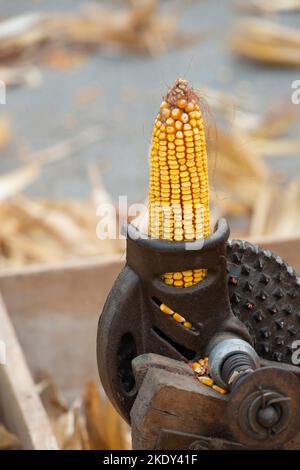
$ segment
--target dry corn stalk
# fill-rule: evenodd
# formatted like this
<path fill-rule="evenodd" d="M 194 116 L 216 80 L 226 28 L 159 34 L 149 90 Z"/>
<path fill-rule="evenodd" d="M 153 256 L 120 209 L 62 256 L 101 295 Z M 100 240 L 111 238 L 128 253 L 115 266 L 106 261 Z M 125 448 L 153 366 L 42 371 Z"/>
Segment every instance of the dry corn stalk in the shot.
<path fill-rule="evenodd" d="M 0 120 L 0 148 L 4 147 L 10 142 L 11 136 L 10 122 L 8 118 L 6 117 L 1 117 Z M 4 77 L 1 76 L 1 80 L 4 80 Z M 0 75 L 1 73 L 1 68 L 0 70 Z"/>
<path fill-rule="evenodd" d="M 267 14 L 279 12 L 287 12 L 296 11 L 300 9 L 300 0 L 249 0 L 245 3 L 244 0 L 241 0 L 238 4 L 239 7 L 244 10 L 253 11 L 257 13 Z"/>
<path fill-rule="evenodd" d="M 92 450 L 129 450 L 129 438 L 128 440 L 129 429 L 127 425 L 118 414 L 109 401 L 101 396 L 98 386 L 94 380 L 90 380 L 85 386 L 84 399 L 84 408 L 86 419 L 86 425 L 90 447 Z"/>
<path fill-rule="evenodd" d="M 92 5 L 76 14 L 66 13 L 46 13 L 26 14 L 4 21 L 0 25 L 0 60 L 17 58 L 29 51 L 32 52 L 46 45 L 55 45 L 84 48 L 89 50 L 107 46 L 140 53 L 157 54 L 171 47 L 183 45 L 197 40 L 201 35 L 197 32 L 191 34 L 177 32 L 177 24 L 180 17 L 180 9 L 173 7 L 172 12 L 161 12 L 159 0 L 142 0 L 136 1 L 132 0 L 126 7 L 119 8 L 103 5 Z"/>
<path fill-rule="evenodd" d="M 253 108 L 252 96 L 238 93 L 233 96 L 220 90 L 205 89 L 204 93 L 209 105 L 214 112 L 216 119 L 223 124 L 216 128 L 215 139 L 209 142 L 211 155 L 215 156 L 215 162 L 211 161 L 210 168 L 210 195 L 212 203 L 212 210 L 211 214 L 213 222 L 222 216 L 229 218 L 234 237 L 246 237 L 250 235 L 273 235 L 274 225 L 272 214 L 276 214 L 276 231 L 280 236 L 280 227 L 285 236 L 295 236 L 300 232 L 295 225 L 284 223 L 284 213 L 288 214 L 292 211 L 288 205 L 281 211 L 282 204 L 286 204 L 289 187 L 281 184 L 277 176 L 273 174 L 264 157 L 285 156 L 285 157 L 300 155 L 300 144 L 297 139 L 287 137 L 281 138 L 299 119 L 297 107 L 283 99 L 279 99 L 263 114 L 258 114 Z M 257 194 L 261 194 L 261 204 L 259 199 Z M 300 211 L 295 219 L 299 219 Z"/>
<path fill-rule="evenodd" d="M 281 193 L 277 194 L 277 196 L 274 200 L 273 204 L 269 211 L 268 216 L 265 221 L 264 230 L 260 233 L 265 234 L 270 234 L 274 237 L 294 237 L 300 235 L 300 180 L 298 179 L 293 180 L 285 186 Z"/>
<path fill-rule="evenodd" d="M 240 207 L 244 207 L 244 213 L 249 214 L 256 203 L 257 197 L 257 193 L 264 184 L 265 186 L 269 178 L 269 171 L 263 160 L 258 153 L 256 153 L 252 147 L 251 139 L 240 131 L 225 132 L 220 128 L 218 128 L 216 140 L 211 145 L 212 153 L 217 155 L 216 162 L 211 172 L 210 178 L 212 183 L 212 188 L 216 188 L 216 191 L 210 190 L 216 207 L 219 207 L 219 201 L 222 202 L 222 198 L 226 197 L 225 201 L 233 201 Z"/>
<path fill-rule="evenodd" d="M 80 412 L 80 400 L 75 400 L 70 407 L 68 405 L 63 395 L 50 375 L 45 371 L 40 371 L 37 377 L 38 382 L 36 388 L 41 397 L 41 399 L 46 410 L 54 433 L 58 444 L 59 448 L 63 450 L 71 449 L 78 450 L 85 448 L 85 429 Z"/>
<path fill-rule="evenodd" d="M 58 143 L 53 146 L 37 152 L 33 153 L 30 158 L 31 162 L 7 173 L 0 176 L 0 202 L 17 194 L 31 184 L 39 175 L 43 165 L 55 162 L 70 155 L 74 152 L 95 142 L 102 138 L 102 128 L 95 126 L 84 130 L 72 138 Z M 3 122 L 3 133 L 2 140 L 4 145 L 7 143 L 9 138 L 8 133 L 8 124 Z M 1 122 L 0 124 L 0 147 L 1 145 Z"/>
<path fill-rule="evenodd" d="M 19 449 L 21 444 L 20 443 L 19 439 L 13 434 L 8 431 L 4 426 L 0 424 L 0 450 L 6 450 Z"/>
<path fill-rule="evenodd" d="M 0 176 L 0 201 L 2 201 L 9 198 L 17 193 L 22 190 L 30 184 L 38 177 L 41 167 L 40 163 L 35 162 L 30 164 L 25 165 L 4 175 Z"/>
<path fill-rule="evenodd" d="M 0 264 L 1 268 L 13 267 L 35 263 L 53 263 L 76 258 L 104 255 L 123 252 L 124 246 L 122 240 L 99 240 L 96 235 L 96 228 L 97 222 L 96 209 L 92 202 L 86 201 L 64 201 L 32 200 L 19 196 L 0 203 L 0 216 L 1 220 L 0 233 Z"/>
<path fill-rule="evenodd" d="M 0 74 L 1 80 L 5 83 L 6 87 L 25 86 L 31 88 L 37 88 L 42 82 L 42 72 L 35 66 L 28 65 L 22 66 L 15 65 L 15 66 L 8 65 L 6 66 L 0 66 Z"/>
<path fill-rule="evenodd" d="M 131 446 L 130 441 L 130 434 L 128 426 L 117 413 L 112 406 L 100 391 L 94 379 L 86 383 L 82 398 L 78 396 L 69 407 L 66 402 L 61 392 L 51 377 L 47 372 L 43 371 L 39 375 L 40 380 L 37 385 L 37 389 L 40 395 L 48 415 L 60 449 L 65 450 L 129 450 Z M 0 428 L 0 438 L 1 436 L 1 426 Z"/>
<path fill-rule="evenodd" d="M 1 219 L 0 234 L 0 264 L 2 268 L 19 266 L 31 263 L 52 262 L 60 262 L 67 259 L 122 252 L 123 248 L 123 242 L 118 240 L 98 240 L 96 233 L 97 220 L 96 210 L 97 206 L 102 203 L 112 202 L 110 197 L 99 178 L 93 184 L 94 202 L 88 201 L 64 201 L 32 200 L 18 194 L 32 183 L 39 175 L 43 166 L 66 157 L 79 149 L 99 140 L 102 136 L 102 128 L 95 126 L 80 132 L 76 136 L 30 155 L 32 162 L 8 173 L 0 176 L 0 215 Z"/>
<path fill-rule="evenodd" d="M 217 117 L 222 119 L 229 127 L 238 132 L 242 131 L 248 137 L 270 138 L 279 136 L 289 129 L 299 119 L 299 113 L 296 106 L 285 99 L 278 99 L 263 113 L 248 109 L 255 103 L 255 97 L 249 92 L 246 97 L 242 93 L 234 95 L 225 91 L 208 88 L 204 88 L 203 93 L 211 109 L 216 113 Z"/>
<path fill-rule="evenodd" d="M 86 424 L 92 450 L 102 450 L 107 448 L 105 432 L 105 407 L 103 402 L 100 397 L 97 386 L 94 380 L 92 380 L 87 383 L 85 387 L 84 398 L 84 402 L 86 418 Z"/>
<path fill-rule="evenodd" d="M 237 25 L 231 39 L 231 46 L 234 52 L 246 58 L 263 62 L 275 65 L 280 65 L 300 67 L 300 35 L 299 31 L 290 27 L 284 26 L 268 21 L 257 19 L 248 19 L 246 20 L 241 20 Z"/>

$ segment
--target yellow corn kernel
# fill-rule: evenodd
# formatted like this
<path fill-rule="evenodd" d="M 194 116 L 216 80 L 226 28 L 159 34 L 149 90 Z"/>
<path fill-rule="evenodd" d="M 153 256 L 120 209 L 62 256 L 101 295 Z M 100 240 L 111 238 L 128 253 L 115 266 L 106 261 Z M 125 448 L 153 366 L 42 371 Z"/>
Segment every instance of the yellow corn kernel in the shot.
<path fill-rule="evenodd" d="M 197 375 L 198 376 L 202 376 L 206 374 L 206 371 L 204 367 L 199 364 L 198 367 L 195 368 L 194 371 Z"/>
<path fill-rule="evenodd" d="M 164 304 L 161 304 L 160 306 L 160 310 L 164 313 L 168 315 L 173 315 L 174 313 L 174 311 Z"/>
<path fill-rule="evenodd" d="M 182 113 L 180 119 L 183 124 L 184 124 L 183 128 L 185 129 L 185 124 L 187 124 L 189 120 L 189 117 L 187 113 Z"/>
<path fill-rule="evenodd" d="M 201 383 L 207 386 L 212 387 L 214 386 L 214 382 L 210 377 L 206 376 L 201 376 L 197 377 L 200 383 Z"/>
<path fill-rule="evenodd" d="M 166 101 L 162 101 L 161 105 L 160 106 L 161 109 L 165 108 L 169 108 L 169 103 Z"/>
<path fill-rule="evenodd" d="M 223 388 L 216 385 L 214 385 L 212 386 L 213 390 L 214 390 L 218 393 L 223 395 L 227 394 L 227 390 Z"/>
<path fill-rule="evenodd" d="M 183 317 L 179 314 L 178 313 L 174 313 L 173 318 L 173 319 L 179 323 L 184 323 L 186 321 L 184 317 Z"/>
<path fill-rule="evenodd" d="M 169 118 L 171 113 L 170 111 L 171 110 L 167 108 L 163 108 L 161 112 L 162 121 L 163 120 Z"/>
<path fill-rule="evenodd" d="M 186 108 L 187 104 L 187 100 L 183 98 L 182 98 L 180 99 L 179 99 L 177 104 L 179 108 L 184 109 Z"/>
<path fill-rule="evenodd" d="M 177 272 L 173 274 L 173 279 L 176 280 L 181 280 L 183 278 L 183 274 L 181 272 Z"/>

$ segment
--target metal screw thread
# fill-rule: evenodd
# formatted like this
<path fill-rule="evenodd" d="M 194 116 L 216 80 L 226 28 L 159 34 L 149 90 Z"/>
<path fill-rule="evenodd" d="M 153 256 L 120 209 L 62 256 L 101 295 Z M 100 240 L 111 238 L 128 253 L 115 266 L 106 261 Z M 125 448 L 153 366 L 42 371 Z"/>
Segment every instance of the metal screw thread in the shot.
<path fill-rule="evenodd" d="M 222 366 L 221 372 L 222 378 L 227 385 L 230 390 L 237 386 L 238 383 L 250 373 L 254 371 L 256 368 L 255 362 L 251 356 L 244 352 L 236 352 L 230 356 L 226 358 Z"/>

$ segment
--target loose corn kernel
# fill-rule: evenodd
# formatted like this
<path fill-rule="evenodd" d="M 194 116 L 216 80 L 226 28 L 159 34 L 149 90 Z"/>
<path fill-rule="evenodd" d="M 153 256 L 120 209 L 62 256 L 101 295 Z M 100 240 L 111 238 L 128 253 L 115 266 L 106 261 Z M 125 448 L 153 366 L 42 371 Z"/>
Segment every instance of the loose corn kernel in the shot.
<path fill-rule="evenodd" d="M 175 313 L 174 312 L 173 319 L 179 323 L 183 323 L 185 322 L 185 318 L 180 315 L 181 314 Z"/>
<path fill-rule="evenodd" d="M 201 377 L 197 377 L 200 383 L 201 383 L 207 386 L 212 387 L 214 386 L 214 382 L 210 377 L 206 376 L 199 376 Z"/>
<path fill-rule="evenodd" d="M 175 312 L 164 304 L 162 303 L 160 306 L 160 310 L 164 313 L 168 315 L 173 315 L 174 313 Z"/>
<path fill-rule="evenodd" d="M 227 394 L 227 390 L 223 388 L 216 385 L 214 385 L 212 386 L 213 390 L 214 390 L 218 393 L 223 395 Z"/>

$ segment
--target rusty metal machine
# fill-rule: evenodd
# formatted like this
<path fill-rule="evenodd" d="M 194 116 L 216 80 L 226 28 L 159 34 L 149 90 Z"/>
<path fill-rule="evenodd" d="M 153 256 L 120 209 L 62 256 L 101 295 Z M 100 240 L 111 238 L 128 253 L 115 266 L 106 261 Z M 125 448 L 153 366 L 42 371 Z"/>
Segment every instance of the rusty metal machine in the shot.
<path fill-rule="evenodd" d="M 150 198 L 154 205 L 163 201 L 169 212 L 178 207 L 172 201 L 179 201 L 187 215 L 186 221 L 179 220 L 180 229 L 168 230 L 168 239 L 155 238 L 144 234 L 133 223 L 127 226 L 127 260 L 109 295 L 99 320 L 98 335 L 98 363 L 101 380 L 107 395 L 118 411 L 131 426 L 134 449 L 191 449 L 300 448 L 300 369 L 295 360 L 295 347 L 299 348 L 300 332 L 300 278 L 279 256 L 245 241 L 229 240 L 229 227 L 225 219 L 219 220 L 213 233 L 209 233 L 206 150 L 202 119 L 197 96 L 185 80 L 177 80 L 166 96 L 155 122 L 151 154 L 153 169 L 150 184 Z M 198 382 L 190 364 L 202 357 L 208 357 L 209 373 L 215 384 L 229 393 L 222 395 Z M 173 274 L 205 272 L 199 281 L 177 288 Z M 176 312 L 183 312 L 188 322 L 175 321 L 161 311 L 162 302 Z M 204 219 L 198 223 L 195 209 L 204 206 Z M 171 286 L 164 281 L 165 272 L 171 275 Z M 188 208 L 186 200 L 191 201 Z"/>
<path fill-rule="evenodd" d="M 228 240 L 229 230 L 226 220 L 220 219 L 212 236 L 206 239 L 203 246 L 198 241 L 177 243 L 140 237 L 134 225 L 128 225 L 127 242 L 127 263 L 114 285 L 100 317 L 98 335 L 98 361 L 101 380 L 108 396 L 121 415 L 129 422 L 133 422 L 133 440 L 136 448 L 187 448 L 194 442 L 202 442 L 202 446 L 214 447 L 213 441 L 222 447 L 235 448 L 241 445 L 257 448 L 276 448 L 290 442 L 300 430 L 300 369 L 292 364 L 293 342 L 300 337 L 300 280 L 284 260 L 270 252 L 244 241 Z M 200 355 L 209 355 L 211 376 L 219 383 L 232 391 L 227 397 L 221 397 L 197 383 L 190 368 L 186 364 Z M 160 278 L 162 272 L 190 269 L 200 265 L 208 269 L 208 276 L 204 281 L 188 289 L 177 289 L 165 285 Z M 186 312 L 194 327 L 188 330 L 161 313 L 156 302 L 157 298 L 163 298 L 178 310 Z M 157 395 L 165 394 L 164 407 L 155 419 L 153 408 Z M 195 428 L 203 431 L 197 433 Z"/>

